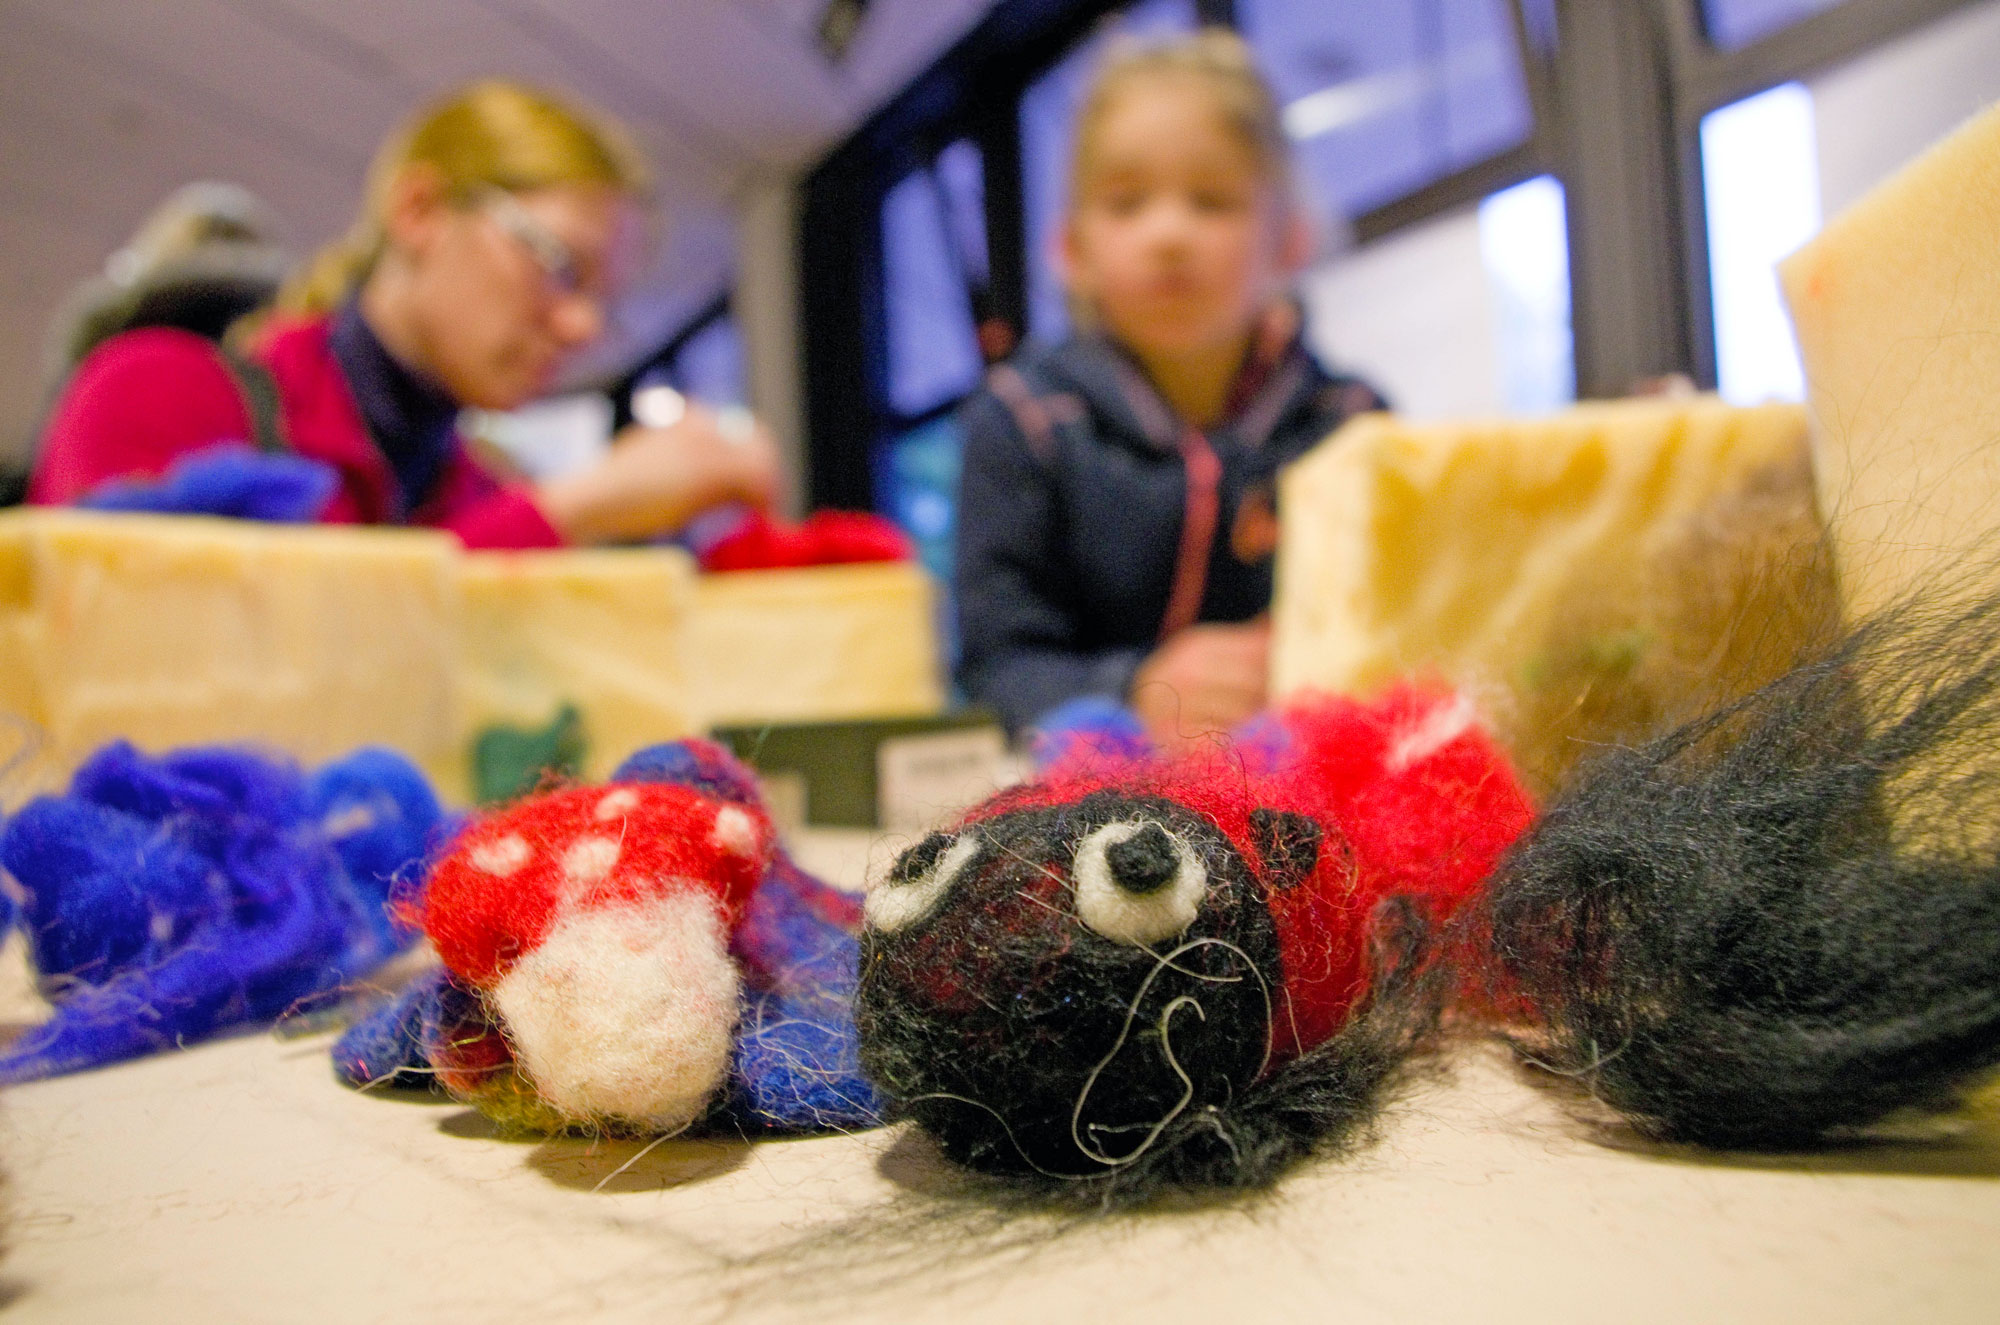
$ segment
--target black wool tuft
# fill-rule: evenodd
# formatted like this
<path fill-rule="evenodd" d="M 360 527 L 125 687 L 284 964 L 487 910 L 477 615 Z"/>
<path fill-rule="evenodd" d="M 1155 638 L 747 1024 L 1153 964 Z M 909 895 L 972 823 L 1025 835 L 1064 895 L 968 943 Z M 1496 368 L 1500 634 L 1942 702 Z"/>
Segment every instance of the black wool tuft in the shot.
<path fill-rule="evenodd" d="M 1829 652 L 1730 707 L 1639 748 L 1612 751 L 1581 770 L 1504 861 L 1478 918 L 1501 997 L 1521 996 L 1538 1031 L 1517 1041 L 1523 1056 L 1575 1080 L 1656 1138 L 1722 1147 L 1783 1149 L 1817 1145 L 1906 1109 L 1948 1109 L 2000 1059 L 2000 594 L 1944 608 L 1909 603 L 1862 624 Z"/>

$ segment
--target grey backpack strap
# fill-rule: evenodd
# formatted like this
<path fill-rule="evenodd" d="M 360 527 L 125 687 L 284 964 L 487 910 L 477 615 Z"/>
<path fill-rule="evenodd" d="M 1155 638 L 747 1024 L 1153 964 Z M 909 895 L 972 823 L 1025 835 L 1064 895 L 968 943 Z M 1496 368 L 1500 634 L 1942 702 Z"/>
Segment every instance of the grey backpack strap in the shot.
<path fill-rule="evenodd" d="M 218 347 L 221 360 L 235 382 L 248 410 L 253 435 L 250 439 L 261 453 L 271 455 L 290 454 L 292 449 L 283 434 L 278 388 L 275 379 L 264 365 L 227 347 Z"/>

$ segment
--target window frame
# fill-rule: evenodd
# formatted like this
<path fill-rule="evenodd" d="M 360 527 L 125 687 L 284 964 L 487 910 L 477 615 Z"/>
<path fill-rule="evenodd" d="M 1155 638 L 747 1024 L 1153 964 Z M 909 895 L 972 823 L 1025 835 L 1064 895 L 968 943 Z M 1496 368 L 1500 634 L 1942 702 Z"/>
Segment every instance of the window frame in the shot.
<path fill-rule="evenodd" d="M 1017 107 L 1028 85 L 1126 0 L 1003 0 L 980 24 L 813 170 L 805 180 L 799 239 L 800 303 L 807 419 L 806 495 L 810 506 L 865 509 L 874 505 L 874 452 L 894 432 L 922 424 L 956 406 L 951 402 L 906 419 L 888 407 L 887 334 L 880 216 L 888 191 L 914 170 L 929 167 L 945 146 L 969 138 L 981 153 L 991 315 L 1006 321 L 1018 339 L 1026 324 L 1028 271 Z M 1228 9 L 1209 0 L 1197 12 Z"/>
<path fill-rule="evenodd" d="M 1545 173 L 1562 181 L 1569 210 L 1573 339 L 1579 397 L 1619 396 L 1643 379 L 1677 372 L 1713 389 L 1716 370 L 1699 140 L 1701 118 L 1718 107 L 1844 62 L 1980 0 L 1848 0 L 1730 51 L 1709 40 L 1698 0 L 1553 0 L 1557 37 L 1551 51 L 1537 49 L 1523 0 L 1506 0 L 1534 123 L 1528 141 L 1352 218 L 1354 241 L 1364 246 L 1471 206 L 1493 193 Z M 881 208 L 889 189 L 959 139 L 972 139 L 983 159 L 989 315 L 1006 321 L 1017 341 L 1026 329 L 1028 280 L 1019 109 L 1024 91 L 1127 0 L 1001 0 L 980 24 L 807 175 L 803 189 L 800 304 L 807 414 L 807 495 L 811 506 L 866 508 L 874 503 L 873 461 L 879 444 L 954 407 L 952 402 L 909 418 L 888 408 Z M 1237 26 L 1236 0 L 1194 0 L 1198 22 Z"/>
<path fill-rule="evenodd" d="M 1572 313 L 1579 396 L 1616 396 L 1648 377 L 1680 372 L 1708 390 L 1718 383 L 1699 133 L 1708 113 L 1784 83 L 1811 78 L 1981 0 L 1852 0 L 1796 21 L 1734 51 L 1710 40 L 1699 0 L 1656 0 L 1605 6 L 1593 0 L 1556 0 L 1559 38 L 1552 62 L 1555 111 L 1562 121 L 1554 162 L 1571 203 Z M 1641 143 L 1637 154 L 1615 150 L 1620 141 Z"/>
<path fill-rule="evenodd" d="M 651 353 L 614 381 L 608 388 L 613 407 L 613 435 L 635 421 L 631 411 L 631 397 L 639 382 L 658 369 L 672 365 L 688 344 L 723 320 L 733 315 L 733 300 L 730 288 L 725 286 L 691 318 L 672 333 Z"/>

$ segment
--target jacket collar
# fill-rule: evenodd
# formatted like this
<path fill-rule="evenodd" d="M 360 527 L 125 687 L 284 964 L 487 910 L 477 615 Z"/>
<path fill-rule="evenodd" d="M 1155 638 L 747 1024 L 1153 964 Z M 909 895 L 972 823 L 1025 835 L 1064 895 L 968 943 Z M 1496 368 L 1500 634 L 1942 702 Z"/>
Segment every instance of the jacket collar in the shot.
<path fill-rule="evenodd" d="M 350 298 L 333 316 L 328 327 L 328 346 L 353 396 L 367 433 L 388 463 L 396 481 L 396 510 L 400 518 L 419 505 L 457 446 L 456 421 L 460 406 L 439 386 L 420 375 L 393 356 L 361 314 L 358 299 Z"/>
<path fill-rule="evenodd" d="M 1227 432 L 1240 446 L 1260 449 L 1303 390 L 1316 379 L 1315 366 L 1303 342 L 1303 317 L 1297 305 L 1289 299 L 1272 306 L 1258 322 L 1247 358 L 1234 386 L 1224 420 L 1210 432 Z M 1051 357 L 1050 368 L 1068 380 L 1067 384 L 1150 448 L 1165 453 L 1178 453 L 1187 424 L 1174 413 L 1136 359 L 1103 334 L 1086 333 L 1076 335 Z"/>

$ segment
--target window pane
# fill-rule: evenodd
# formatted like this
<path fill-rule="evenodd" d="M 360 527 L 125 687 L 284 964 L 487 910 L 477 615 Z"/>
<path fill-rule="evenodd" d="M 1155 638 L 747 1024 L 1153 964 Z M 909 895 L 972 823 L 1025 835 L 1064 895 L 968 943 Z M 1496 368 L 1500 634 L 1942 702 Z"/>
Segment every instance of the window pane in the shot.
<path fill-rule="evenodd" d="M 1491 196 L 1477 211 L 1458 211 L 1405 229 L 1319 265 L 1302 283 L 1314 348 L 1336 367 L 1359 373 L 1384 391 L 1399 414 L 1420 419 L 1479 417 L 1512 412 L 1542 412 L 1561 406 L 1574 396 L 1565 210 L 1562 189 L 1553 179 L 1541 178 Z"/>
<path fill-rule="evenodd" d="M 1826 215 L 1837 214 L 1959 124 L 2000 97 L 2000 0 L 1970 5 L 1809 80 L 1816 122 L 1822 209 Z"/>
<path fill-rule="evenodd" d="M 747 402 L 742 342 L 733 316 L 725 314 L 714 319 L 687 341 L 675 357 L 672 374 L 676 386 L 685 393 L 712 406 L 739 405 Z"/>
<path fill-rule="evenodd" d="M 971 305 L 971 288 L 938 174 L 927 168 L 913 172 L 890 190 L 883 204 L 884 278 L 888 341 L 888 394 L 890 409 L 905 416 L 923 413 L 975 388 L 983 371 Z"/>
<path fill-rule="evenodd" d="M 1726 400 L 1747 405 L 1770 399 L 1803 400 L 1804 382 L 1798 352 L 1776 278 L 1775 264 L 1818 231 L 1820 215 L 1812 96 L 1802 85 L 1788 84 L 1712 112 L 1704 118 L 1700 131 L 1719 388 Z"/>
<path fill-rule="evenodd" d="M 961 464 L 962 436 L 955 416 L 947 414 L 936 418 L 887 443 L 878 454 L 876 470 L 877 509 L 883 511 L 910 535 L 921 563 L 945 584 L 951 578 L 956 494 Z"/>
<path fill-rule="evenodd" d="M 1557 36 L 1557 27 L 1555 15 L 1555 0 L 1522 0 L 1523 19 L 1529 41 L 1536 52 L 1545 55 L 1554 52 Z"/>
<path fill-rule="evenodd" d="M 1029 336 L 1045 341 L 1057 340 L 1067 333 L 1069 321 L 1063 290 L 1050 258 L 1067 197 L 1073 122 L 1091 73 L 1115 34 L 1145 37 L 1193 30 L 1197 21 L 1193 0 L 1148 0 L 1116 16 L 1025 90 L 1019 111 L 1022 140 L 1022 181 L 1029 279 L 1028 302 Z"/>
<path fill-rule="evenodd" d="M 982 286 L 988 281 L 990 273 L 985 225 L 983 160 L 978 147 L 969 140 L 959 140 L 943 150 L 937 158 L 934 169 L 948 215 L 949 235 L 958 258 L 969 280 Z"/>
<path fill-rule="evenodd" d="M 1816 13 L 1837 7 L 1844 0 L 1702 0 L 1705 23 L 1710 39 L 1715 45 L 1727 49 L 1742 47 Z"/>
<path fill-rule="evenodd" d="M 1320 0 L 1239 0 L 1239 16 L 1281 101 L 1306 181 L 1321 203 L 1349 217 L 1393 201 L 1448 175 L 1527 141 L 1534 127 L 1507 0 L 1358 0 L 1336 5 Z"/>
<path fill-rule="evenodd" d="M 1509 410 L 1526 413 L 1552 411 L 1575 399 L 1575 378 L 1565 192 L 1553 176 L 1542 176 L 1487 197 L 1478 210 L 1480 256 L 1494 301 L 1493 321 L 1502 395 Z"/>
<path fill-rule="evenodd" d="M 1774 263 L 1811 236 L 1824 215 L 1837 214 L 1976 111 L 2000 97 L 2000 0 L 1985 0 L 1813 77 L 1807 86 L 1788 85 L 1713 112 L 1704 122 L 1701 133 L 1720 391 L 1734 401 L 1800 396 L 1800 371 L 1790 325 L 1782 307 L 1772 271 Z"/>

